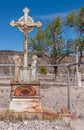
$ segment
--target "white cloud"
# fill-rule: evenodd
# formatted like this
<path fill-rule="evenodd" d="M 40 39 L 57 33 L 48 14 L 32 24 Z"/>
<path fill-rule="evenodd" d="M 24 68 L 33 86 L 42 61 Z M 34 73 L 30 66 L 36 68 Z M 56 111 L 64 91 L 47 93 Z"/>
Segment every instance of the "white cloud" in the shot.
<path fill-rule="evenodd" d="M 47 23 L 48 21 L 48 23 L 55 19 L 57 16 L 61 16 L 61 18 L 65 18 L 66 14 L 67 13 L 55 13 L 51 14 L 43 15 L 34 16 L 35 21 L 36 20 L 40 20 L 45 22 L 43 23 Z"/>

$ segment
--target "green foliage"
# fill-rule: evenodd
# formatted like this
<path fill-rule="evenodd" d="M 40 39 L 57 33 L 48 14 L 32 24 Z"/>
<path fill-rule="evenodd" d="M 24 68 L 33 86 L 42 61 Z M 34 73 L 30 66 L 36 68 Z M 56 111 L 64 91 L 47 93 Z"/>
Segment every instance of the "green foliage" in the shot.
<path fill-rule="evenodd" d="M 21 114 L 18 114 L 18 121 L 21 121 L 22 123 L 23 119 L 23 118 Z"/>
<path fill-rule="evenodd" d="M 83 5 L 80 9 L 79 15 L 80 21 L 80 25 L 83 26 L 84 26 L 84 7 Z"/>
<path fill-rule="evenodd" d="M 56 19 L 51 22 L 48 26 L 48 28 L 52 33 L 56 33 L 58 36 L 61 31 L 62 23 L 62 22 L 60 17 L 57 17 Z"/>
<path fill-rule="evenodd" d="M 40 66 L 40 73 L 42 74 L 46 74 L 46 69 L 43 65 L 41 68 Z"/>
<path fill-rule="evenodd" d="M 75 21 L 76 16 L 75 11 L 73 11 L 69 13 L 66 17 L 65 25 L 72 27 L 74 27 Z"/>
<path fill-rule="evenodd" d="M 9 112 L 9 113 L 8 117 L 10 121 L 13 121 L 14 117 L 15 117 L 13 112 Z"/>
<path fill-rule="evenodd" d="M 45 45 L 46 41 L 46 30 L 39 29 L 37 33 L 34 38 L 30 38 L 30 41 L 29 48 L 31 48 L 32 52 L 37 54 L 37 56 L 43 56 L 41 55 L 45 54 L 45 52 L 47 52 L 48 47 L 46 43 Z"/>
<path fill-rule="evenodd" d="M 47 30 L 48 40 L 50 44 L 49 45 L 51 57 L 51 60 L 52 64 L 59 64 L 63 57 L 64 59 L 65 56 L 65 51 L 63 49 L 64 45 L 64 41 L 62 33 L 63 33 L 63 28 L 62 30 L 63 23 L 60 17 L 58 17 L 50 23 L 47 28 Z"/>
<path fill-rule="evenodd" d="M 83 49 L 84 45 L 84 38 L 80 38 L 82 37 L 76 39 L 76 45 L 77 45 L 79 49 Z"/>
<path fill-rule="evenodd" d="M 60 16 L 59 18 L 59 16 L 55 18 L 52 22 L 47 25 L 45 29 L 39 29 L 35 36 L 36 37 L 31 38 L 30 41 L 29 47 L 31 48 L 32 52 L 37 54 L 37 56 L 49 55 L 51 59 L 51 63 L 54 64 L 60 64 L 61 60 L 66 56 L 67 56 L 71 53 L 75 53 L 76 52 L 76 48 L 78 45 L 81 56 L 82 58 L 82 54 L 84 46 L 84 6 L 82 6 L 79 11 L 72 11 L 68 14 L 67 15 L 64 22 Z M 77 33 L 78 33 L 78 38 L 75 38 L 69 42 L 68 40 L 69 40 L 67 37 L 67 42 L 65 42 L 66 40 L 63 34 L 64 34 L 66 30 L 66 34 L 67 33 L 66 28 L 67 26 L 74 29 L 72 30 Z M 66 47 L 66 43 L 68 44 Z M 55 69 L 57 69 L 56 67 Z"/>
<path fill-rule="evenodd" d="M 75 53 L 76 51 L 76 49 L 78 45 L 78 50 L 80 53 L 79 63 L 80 61 L 81 63 L 81 59 L 83 55 L 84 45 L 84 6 L 82 6 L 79 11 L 80 12 L 75 12 L 73 11 L 68 14 L 66 18 L 65 25 L 70 26 L 68 27 L 73 27 L 74 31 L 76 31 L 78 35 L 77 39 L 76 37 L 75 40 L 75 44 L 74 45 L 76 46 L 72 46 L 75 48 L 73 49 Z"/>
<path fill-rule="evenodd" d="M 78 30 L 79 28 L 80 37 L 84 36 L 84 6 L 82 7 L 81 8 L 79 14 L 79 23 Z M 84 37 L 83 38 L 84 40 Z"/>
<path fill-rule="evenodd" d="M 83 32 L 84 34 L 84 6 L 82 6 L 79 11 L 78 13 L 74 11 L 70 12 L 66 17 L 65 24 L 66 25 L 70 27 L 73 27 L 75 30 L 76 31 L 80 33 L 81 36 Z"/>

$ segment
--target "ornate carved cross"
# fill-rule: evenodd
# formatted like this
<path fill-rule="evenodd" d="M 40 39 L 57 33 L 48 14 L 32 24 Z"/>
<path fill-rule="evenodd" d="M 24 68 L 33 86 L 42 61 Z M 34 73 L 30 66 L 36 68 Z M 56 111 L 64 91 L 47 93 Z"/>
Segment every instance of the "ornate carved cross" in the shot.
<path fill-rule="evenodd" d="M 24 68 L 27 68 L 28 66 L 27 62 L 28 58 L 28 33 L 32 31 L 34 27 L 41 27 L 42 26 L 41 22 L 37 21 L 39 22 L 34 22 L 34 21 L 29 15 L 28 17 L 29 9 L 28 8 L 24 8 L 23 10 L 24 14 L 25 15 L 21 17 L 18 21 L 19 22 L 15 22 L 13 19 L 10 23 L 10 25 L 13 27 L 17 26 L 18 27 L 20 31 L 24 33 Z"/>

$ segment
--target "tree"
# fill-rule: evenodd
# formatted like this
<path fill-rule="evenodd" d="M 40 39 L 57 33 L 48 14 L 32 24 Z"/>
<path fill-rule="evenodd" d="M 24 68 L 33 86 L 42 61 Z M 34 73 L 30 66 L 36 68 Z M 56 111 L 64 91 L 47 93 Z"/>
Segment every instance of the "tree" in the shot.
<path fill-rule="evenodd" d="M 47 30 L 48 40 L 48 44 L 50 48 L 51 58 L 51 63 L 54 64 L 58 64 L 56 65 L 60 64 L 61 60 L 67 55 L 69 54 L 69 51 L 65 49 L 64 48 L 64 40 L 62 35 L 63 31 L 62 28 L 63 24 L 61 19 L 62 18 L 58 17 L 48 25 Z M 55 77 L 57 75 L 58 71 L 58 66 L 54 66 Z"/>
<path fill-rule="evenodd" d="M 76 46 L 78 46 L 78 49 L 80 53 L 79 62 L 80 64 L 82 61 L 83 54 L 84 46 L 84 37 L 78 37 L 80 38 L 76 39 Z"/>
<path fill-rule="evenodd" d="M 75 48 L 76 41 L 73 39 L 68 39 L 65 46 L 66 50 L 70 51 L 69 52 L 69 54 L 73 54 L 74 53 L 76 49 Z"/>
<path fill-rule="evenodd" d="M 82 6 L 79 11 L 78 13 L 74 11 L 70 12 L 67 16 L 66 18 L 65 25 L 71 27 L 69 28 L 74 28 L 74 32 L 75 30 L 78 34 L 78 38 L 74 40 L 76 41 L 75 47 L 75 49 L 77 45 L 78 47 L 78 51 L 79 49 L 80 55 L 79 61 L 80 63 L 83 55 L 82 52 L 83 54 L 84 44 L 84 6 Z"/>
<path fill-rule="evenodd" d="M 46 30 L 44 29 L 45 30 L 39 29 L 38 30 L 38 31 L 34 37 L 32 38 L 30 38 L 29 48 L 30 48 L 32 52 L 37 54 L 39 56 L 43 56 L 46 52 L 47 54 L 48 47 L 46 43 L 45 45 L 46 41 Z"/>
<path fill-rule="evenodd" d="M 62 25 L 63 25 L 62 21 L 60 17 L 57 17 L 57 18 L 47 25 L 46 29 L 42 30 L 42 29 L 38 31 L 34 38 L 31 38 L 31 44 L 32 50 L 37 52 L 38 53 L 42 56 L 42 54 L 46 54 L 46 53 L 50 55 L 51 61 L 51 63 L 55 65 L 56 64 L 58 65 L 65 56 L 69 54 L 69 51 L 65 49 L 64 48 L 64 40 L 62 36 L 63 31 L 62 29 Z M 54 66 L 54 67 L 55 77 L 58 72 L 58 66 Z"/>

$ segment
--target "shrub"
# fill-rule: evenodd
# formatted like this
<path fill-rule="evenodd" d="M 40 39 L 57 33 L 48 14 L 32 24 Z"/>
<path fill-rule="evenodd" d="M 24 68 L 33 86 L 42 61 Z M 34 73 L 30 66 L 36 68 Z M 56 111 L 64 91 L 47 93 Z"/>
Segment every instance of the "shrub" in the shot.
<path fill-rule="evenodd" d="M 44 66 L 40 67 L 40 73 L 42 74 L 46 74 L 46 67 L 42 67 Z"/>

